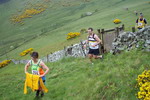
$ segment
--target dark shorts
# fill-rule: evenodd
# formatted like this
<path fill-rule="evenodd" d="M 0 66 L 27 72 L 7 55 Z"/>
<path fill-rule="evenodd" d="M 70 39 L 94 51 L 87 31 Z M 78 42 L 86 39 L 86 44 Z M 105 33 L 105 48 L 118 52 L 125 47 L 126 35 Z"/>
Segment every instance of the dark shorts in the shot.
<path fill-rule="evenodd" d="M 138 30 L 144 29 L 142 28 L 138 28 Z"/>
<path fill-rule="evenodd" d="M 90 49 L 89 47 L 89 51 L 88 54 L 99 55 L 100 54 L 99 49 Z"/>

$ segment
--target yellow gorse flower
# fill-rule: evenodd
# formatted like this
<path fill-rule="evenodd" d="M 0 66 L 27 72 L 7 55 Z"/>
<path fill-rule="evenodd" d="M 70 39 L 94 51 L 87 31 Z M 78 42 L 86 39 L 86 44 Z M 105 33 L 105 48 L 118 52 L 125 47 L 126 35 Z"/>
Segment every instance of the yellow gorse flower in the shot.
<path fill-rule="evenodd" d="M 138 83 L 139 88 L 139 92 L 137 93 L 137 97 L 141 100 L 150 100 L 150 70 L 145 70 L 140 76 L 139 74 L 137 79 L 136 79 Z"/>
<path fill-rule="evenodd" d="M 121 20 L 120 19 L 116 19 L 113 21 L 116 25 L 117 24 L 121 23 Z"/>
<path fill-rule="evenodd" d="M 12 60 L 5 60 L 1 62 L 0 63 L 0 68 L 5 66 L 9 64 L 11 61 Z"/>
<path fill-rule="evenodd" d="M 29 18 L 30 18 L 34 15 L 40 14 L 41 12 L 45 11 L 47 7 L 43 5 L 41 5 L 35 8 L 29 8 L 24 10 L 21 14 L 15 15 L 10 19 L 13 23 L 20 23 L 24 20 L 22 19 Z"/>
<path fill-rule="evenodd" d="M 73 38 L 78 37 L 76 36 L 80 36 L 80 33 L 78 32 L 71 32 L 67 34 L 67 40 Z"/>
<path fill-rule="evenodd" d="M 33 48 L 28 48 L 30 49 L 25 50 L 19 54 L 21 55 L 19 56 L 23 56 L 27 55 L 27 54 L 32 52 L 33 50 Z"/>

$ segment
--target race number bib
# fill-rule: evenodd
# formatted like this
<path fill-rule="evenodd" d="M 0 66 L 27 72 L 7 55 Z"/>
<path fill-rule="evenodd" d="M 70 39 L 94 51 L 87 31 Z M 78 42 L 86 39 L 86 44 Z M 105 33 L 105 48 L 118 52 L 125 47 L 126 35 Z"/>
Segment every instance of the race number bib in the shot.
<path fill-rule="evenodd" d="M 35 75 L 39 75 L 39 71 L 36 70 L 32 70 L 32 74 Z"/>
<path fill-rule="evenodd" d="M 143 24 L 142 23 L 138 23 L 138 26 L 142 26 Z"/>

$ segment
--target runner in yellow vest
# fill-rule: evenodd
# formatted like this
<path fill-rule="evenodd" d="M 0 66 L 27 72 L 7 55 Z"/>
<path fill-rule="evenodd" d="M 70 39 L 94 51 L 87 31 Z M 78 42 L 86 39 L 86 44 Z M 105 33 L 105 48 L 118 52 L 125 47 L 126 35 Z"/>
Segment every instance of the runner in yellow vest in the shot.
<path fill-rule="evenodd" d="M 33 52 L 31 55 L 31 59 L 25 66 L 25 73 L 28 73 L 28 71 L 27 71 L 29 66 L 31 66 L 32 74 L 35 75 L 39 75 L 42 79 L 45 84 L 46 79 L 45 76 L 48 72 L 49 70 L 49 68 L 43 63 L 45 62 L 43 62 L 39 59 L 37 58 L 39 57 L 38 52 Z M 41 96 L 44 96 L 44 93 L 42 89 L 41 88 L 40 86 L 36 93 L 36 97 L 38 97 L 40 92 L 41 92 Z M 46 70 L 44 73 L 44 68 Z"/>
<path fill-rule="evenodd" d="M 137 27 L 139 30 L 144 28 L 147 24 L 147 22 L 145 18 L 143 18 L 143 14 L 141 13 L 139 17 L 136 21 Z"/>

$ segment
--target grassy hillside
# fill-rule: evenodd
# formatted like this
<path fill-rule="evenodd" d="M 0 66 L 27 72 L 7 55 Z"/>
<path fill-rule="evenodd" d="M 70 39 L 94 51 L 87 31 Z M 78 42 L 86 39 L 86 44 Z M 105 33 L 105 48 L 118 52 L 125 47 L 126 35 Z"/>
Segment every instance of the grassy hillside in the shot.
<path fill-rule="evenodd" d="M 65 58 L 58 62 L 52 63 L 47 63 L 48 67 L 52 70 L 45 76 L 47 80 L 46 85 L 49 90 L 49 92 L 40 100 L 137 100 L 135 94 L 137 93 L 137 89 L 135 88 L 136 84 L 136 79 L 138 75 L 142 73 L 145 69 L 149 69 L 150 63 L 148 59 L 150 59 L 150 53 L 143 52 L 134 50 L 135 51 L 127 52 L 123 52 L 122 54 L 114 56 L 115 55 L 108 54 L 106 55 L 104 60 L 95 60 L 93 65 L 90 64 L 88 59 L 80 58 Z M 31 92 L 30 88 L 29 90 L 28 88 L 28 94 L 26 95 L 23 94 L 23 87 L 25 78 L 24 69 L 24 65 L 18 65 L 10 64 L 10 65 L 0 69 L 1 70 L 0 77 L 1 75 L 0 82 L 1 82 L 0 87 L 0 100 L 33 100 L 35 96 L 35 92 Z"/>
<path fill-rule="evenodd" d="M 1 4 L 0 6 L 0 10 L 1 14 L 0 21 L 3 24 L 0 24 L 0 29 L 1 27 L 0 33 L 1 37 L 0 38 L 0 50 L 1 54 L 6 53 L 4 52 L 8 50 L 12 47 L 16 47 L 21 44 L 25 40 L 27 40 L 34 36 L 37 36 L 37 38 L 31 41 L 26 43 L 22 46 L 7 54 L 10 58 L 23 59 L 27 58 L 21 58 L 17 55 L 24 50 L 32 47 L 33 48 L 37 51 L 43 56 L 50 53 L 60 49 L 63 49 L 64 46 L 70 45 L 70 44 L 79 42 L 81 39 L 85 39 L 87 34 L 83 34 L 78 38 L 68 41 L 66 39 L 66 34 L 69 32 L 78 32 L 82 29 L 84 28 L 93 27 L 95 30 L 99 28 L 112 28 L 118 26 L 120 26 L 112 23 L 112 21 L 116 18 L 118 18 L 122 20 L 122 24 L 125 24 L 126 30 L 130 30 L 132 25 L 134 27 L 137 16 L 134 15 L 134 11 L 143 12 L 143 13 L 147 19 L 148 23 L 150 19 L 148 13 L 150 5 L 148 1 L 146 0 L 141 1 L 141 0 L 106 0 L 87 0 L 90 2 L 86 2 L 84 0 L 80 0 L 77 2 L 74 0 L 69 1 L 65 0 L 62 1 L 58 0 L 45 0 L 26 0 L 22 1 L 18 0 L 10 0 L 9 2 Z M 42 4 L 47 5 L 48 8 L 45 11 L 38 15 L 34 15 L 33 18 L 24 19 L 24 25 L 17 24 L 13 25 L 10 21 L 10 19 L 13 14 L 17 14 L 27 8 L 31 7 L 33 6 L 30 6 L 35 4 Z M 91 16 L 81 18 L 81 15 L 85 13 L 86 12 L 91 12 L 95 13 Z M 5 59 L 7 58 L 3 55 L 0 59 Z M 125 10 L 125 8 L 129 8 L 129 11 Z"/>
<path fill-rule="evenodd" d="M 135 21 L 137 18 L 134 13 L 135 10 L 143 13 L 148 22 L 150 21 L 149 9 L 150 7 L 150 0 L 23 0 L 25 1 L 17 0 L 1 0 L 0 5 L 0 48 L 0 55 L 6 52 L 11 49 L 16 47 L 21 44 L 26 40 L 30 40 L 30 38 L 36 36 L 36 38 L 26 43 L 14 50 L 0 57 L 0 61 L 6 59 L 6 55 L 11 59 L 30 59 L 30 56 L 19 57 L 19 53 L 26 49 L 30 48 L 34 48 L 34 50 L 39 52 L 41 58 L 46 55 L 58 50 L 63 49 L 63 47 L 79 42 L 81 40 L 86 39 L 86 34 L 81 34 L 81 36 L 77 38 L 69 40 L 66 40 L 66 34 L 70 32 L 80 32 L 81 29 L 86 29 L 89 27 L 93 27 L 96 34 L 96 29 L 100 28 L 107 28 L 105 29 L 113 28 L 122 24 L 125 24 L 126 31 L 130 31 L 131 27 L 135 25 Z M 123 52 L 120 54 L 115 56 L 110 54 L 106 54 L 104 60 L 94 60 L 94 65 L 89 64 L 89 59 L 85 58 L 65 58 L 60 61 L 52 63 L 46 63 L 51 70 L 46 76 L 47 81 L 46 86 L 50 91 L 40 100 L 137 100 L 136 96 L 137 90 L 135 87 L 136 85 L 136 79 L 138 75 L 142 73 L 146 69 L 150 69 L 150 63 L 149 61 L 150 57 L 150 53 L 141 51 L 134 50 L 130 52 Z M 24 70 L 24 64 L 16 65 L 12 63 L 7 66 L 0 69 L 1 70 L 0 77 L 0 100 L 33 100 L 36 94 L 29 89 L 27 95 L 23 95 L 23 89 L 25 77 Z M 47 6 L 45 11 L 37 15 L 35 15 L 30 18 L 23 19 L 23 24 L 12 24 L 10 18 L 15 14 L 19 14 L 27 8 L 31 8 L 39 4 Z M 112 21 L 118 17 L 123 23 L 115 25 Z M 81 18 L 82 13 L 83 14 L 87 12 L 92 12 L 94 15 Z M 125 10 L 126 7 L 130 10 Z"/>
<path fill-rule="evenodd" d="M 0 24 L 0 29 L 1 27 L 0 33 L 1 37 L 0 38 L 0 54 L 3 54 L 12 47 L 16 47 L 22 43 L 26 40 L 27 40 L 34 36 L 37 36 L 37 38 L 31 41 L 26 43 L 22 46 L 16 49 L 9 53 L 8 54 L 9 58 L 23 59 L 27 59 L 26 58 L 21 58 L 17 55 L 24 50 L 33 47 L 36 51 L 40 52 L 41 56 L 45 56 L 45 55 L 55 51 L 58 50 L 63 49 L 63 47 L 71 44 L 79 42 L 81 39 L 85 39 L 87 34 L 83 34 L 78 38 L 71 40 L 68 42 L 66 39 L 66 34 L 69 32 L 78 32 L 82 29 L 84 28 L 93 27 L 95 30 L 99 28 L 113 28 L 117 26 L 120 26 L 121 24 L 117 25 L 111 22 L 116 18 L 118 18 L 122 20 L 122 24 L 125 24 L 126 29 L 127 31 L 131 30 L 131 27 L 135 25 L 135 21 L 138 17 L 134 15 L 134 11 L 143 12 L 144 15 L 148 22 L 149 22 L 150 19 L 148 11 L 149 7 L 150 7 L 149 0 L 113 0 L 77 0 L 79 1 L 73 0 L 69 1 L 65 0 L 51 0 L 48 2 L 49 0 L 26 0 L 22 1 L 18 0 L 10 0 L 10 1 L 6 3 L 0 4 L 0 9 L 1 15 L 0 22 L 3 24 Z M 35 4 L 42 4 L 47 6 L 48 7 L 45 11 L 38 15 L 34 15 L 33 18 L 24 19 L 24 25 L 16 24 L 15 25 L 10 22 L 10 19 L 13 14 L 17 14 L 27 8 L 31 7 Z M 95 13 L 91 16 L 80 18 L 82 17 L 80 16 L 86 12 L 91 12 Z M 1 57 L 0 58 L 1 60 L 6 59 L 5 55 Z M 125 10 L 125 8 L 129 8 L 129 11 Z"/>

